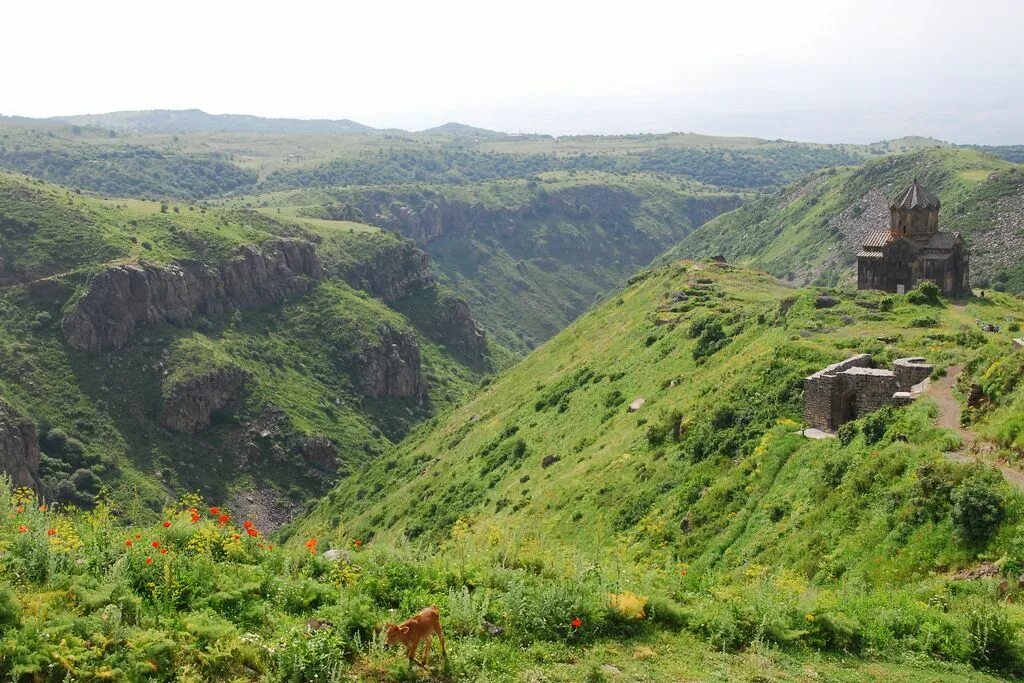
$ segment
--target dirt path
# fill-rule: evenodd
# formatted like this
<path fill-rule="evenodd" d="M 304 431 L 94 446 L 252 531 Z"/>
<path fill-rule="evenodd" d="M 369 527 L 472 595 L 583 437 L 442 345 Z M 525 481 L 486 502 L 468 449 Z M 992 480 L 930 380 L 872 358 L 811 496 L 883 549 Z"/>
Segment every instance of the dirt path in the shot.
<path fill-rule="evenodd" d="M 1007 464 L 983 458 L 978 451 L 978 439 L 974 432 L 961 426 L 960 420 L 961 408 L 953 393 L 953 388 L 963 367 L 958 365 L 949 367 L 945 375 L 938 380 L 930 383 L 924 394 L 936 402 L 938 409 L 937 425 L 956 431 L 962 437 L 963 445 L 959 451 L 947 452 L 946 457 L 952 461 L 960 463 L 983 462 L 999 469 L 1007 480 L 1020 489 L 1024 489 L 1024 472 Z"/>

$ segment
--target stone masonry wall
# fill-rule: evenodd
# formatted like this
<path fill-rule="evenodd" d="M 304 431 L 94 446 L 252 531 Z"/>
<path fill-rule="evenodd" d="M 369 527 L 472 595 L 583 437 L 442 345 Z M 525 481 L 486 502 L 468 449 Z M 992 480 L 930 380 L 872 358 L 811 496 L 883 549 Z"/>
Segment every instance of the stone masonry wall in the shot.
<path fill-rule="evenodd" d="M 927 363 L 924 358 L 916 357 L 898 359 L 894 361 L 893 368 L 900 391 L 909 392 L 912 387 L 930 377 L 933 370 L 933 366 Z"/>
<path fill-rule="evenodd" d="M 835 428 L 834 421 L 834 411 L 837 394 L 838 374 L 851 368 L 858 367 L 869 367 L 871 363 L 871 354 L 860 354 L 829 366 L 805 379 L 804 384 L 805 391 L 804 402 L 804 422 L 809 427 L 829 431 Z"/>
<path fill-rule="evenodd" d="M 854 402 L 854 413 L 857 418 L 875 411 L 892 403 L 892 397 L 899 389 L 894 372 L 887 370 L 864 368 L 854 368 L 844 373 L 855 378 L 856 387 Z"/>

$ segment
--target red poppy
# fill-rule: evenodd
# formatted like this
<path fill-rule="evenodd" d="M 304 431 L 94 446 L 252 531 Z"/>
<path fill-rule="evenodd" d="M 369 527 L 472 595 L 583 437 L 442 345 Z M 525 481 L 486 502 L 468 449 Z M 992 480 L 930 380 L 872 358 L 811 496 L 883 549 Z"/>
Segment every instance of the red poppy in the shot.
<path fill-rule="evenodd" d="M 130 539 L 126 539 L 125 542 L 125 546 L 128 547 L 132 547 L 133 545 L 133 541 Z"/>
<path fill-rule="evenodd" d="M 219 515 L 221 511 L 219 507 L 212 507 L 210 508 L 209 509 L 209 514 L 213 516 Z"/>
<path fill-rule="evenodd" d="M 269 544 L 265 547 L 269 550 L 272 550 L 274 546 L 271 544 Z"/>
<path fill-rule="evenodd" d="M 310 554 L 315 554 L 317 547 L 317 538 L 311 538 L 305 543 L 305 547 L 309 550 Z"/>
<path fill-rule="evenodd" d="M 173 524 L 169 521 L 165 521 L 163 522 L 163 526 L 164 528 L 168 528 Z"/>
<path fill-rule="evenodd" d="M 354 542 L 354 547 L 359 548 L 363 545 L 363 541 L 358 539 L 357 538 Z"/>
<path fill-rule="evenodd" d="M 225 525 L 230 519 L 230 515 L 225 514 L 218 516 L 218 521 L 221 525 Z"/>
<path fill-rule="evenodd" d="M 152 557 L 146 557 L 145 561 L 147 565 L 152 565 L 153 561 Z"/>
<path fill-rule="evenodd" d="M 259 533 L 255 528 L 248 528 L 247 531 L 248 535 L 252 537 L 256 537 L 260 534 Z"/>
<path fill-rule="evenodd" d="M 18 528 L 18 532 L 21 533 L 25 533 L 29 530 L 27 526 L 25 525 L 19 525 Z"/>
<path fill-rule="evenodd" d="M 24 512 L 24 507 L 22 506 L 17 506 L 15 509 L 16 513 L 20 514 Z"/>
<path fill-rule="evenodd" d="M 152 541 L 151 545 L 152 545 L 153 548 L 159 548 L 161 544 L 160 543 L 159 541 Z"/>
<path fill-rule="evenodd" d="M 135 540 L 141 540 L 141 534 L 137 533 L 134 536 Z"/>
<path fill-rule="evenodd" d="M 48 510 L 48 506 L 46 504 L 42 504 L 38 508 L 40 512 L 45 512 Z"/>
<path fill-rule="evenodd" d="M 233 534 L 231 538 L 234 540 L 238 540 L 242 537 L 238 534 Z"/>
<path fill-rule="evenodd" d="M 579 617 L 575 617 L 571 622 L 572 628 L 577 629 L 582 626 L 583 622 Z"/>
<path fill-rule="evenodd" d="M 51 528 L 47 530 L 47 534 L 48 536 L 52 536 L 56 535 L 57 531 L 56 529 Z"/>
<path fill-rule="evenodd" d="M 243 524 L 243 528 L 248 529 L 253 528 L 254 526 L 253 522 L 251 521 L 246 520 Z"/>
<path fill-rule="evenodd" d="M 191 517 L 192 522 L 195 523 L 199 521 L 200 521 L 201 517 L 198 513 L 193 513 Z"/>
<path fill-rule="evenodd" d="M 160 549 L 160 553 L 165 555 L 168 553 L 168 549 L 165 547 Z"/>

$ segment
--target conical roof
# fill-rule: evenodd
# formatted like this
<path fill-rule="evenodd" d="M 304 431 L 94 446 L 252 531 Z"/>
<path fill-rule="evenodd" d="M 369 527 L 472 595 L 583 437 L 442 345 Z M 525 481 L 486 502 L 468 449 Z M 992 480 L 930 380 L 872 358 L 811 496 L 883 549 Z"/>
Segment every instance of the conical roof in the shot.
<path fill-rule="evenodd" d="M 922 186 L 915 178 L 908 188 L 899 195 L 893 202 L 890 207 L 892 209 L 898 209 L 911 210 L 915 209 L 926 210 L 938 210 L 940 207 L 940 202 L 938 198 Z"/>

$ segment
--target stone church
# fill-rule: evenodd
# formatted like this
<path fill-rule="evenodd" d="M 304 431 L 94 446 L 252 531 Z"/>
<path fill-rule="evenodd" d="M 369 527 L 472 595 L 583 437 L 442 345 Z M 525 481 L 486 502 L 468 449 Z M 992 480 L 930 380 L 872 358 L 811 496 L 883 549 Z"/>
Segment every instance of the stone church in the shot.
<path fill-rule="evenodd" d="M 919 184 L 916 179 L 890 204 L 891 217 L 889 229 L 867 233 L 858 255 L 858 289 L 873 289 L 903 294 L 927 279 L 936 283 L 944 295 L 955 299 L 970 295 L 969 274 L 969 254 L 963 238 L 959 233 L 939 231 L 939 218 L 940 200 Z"/>

